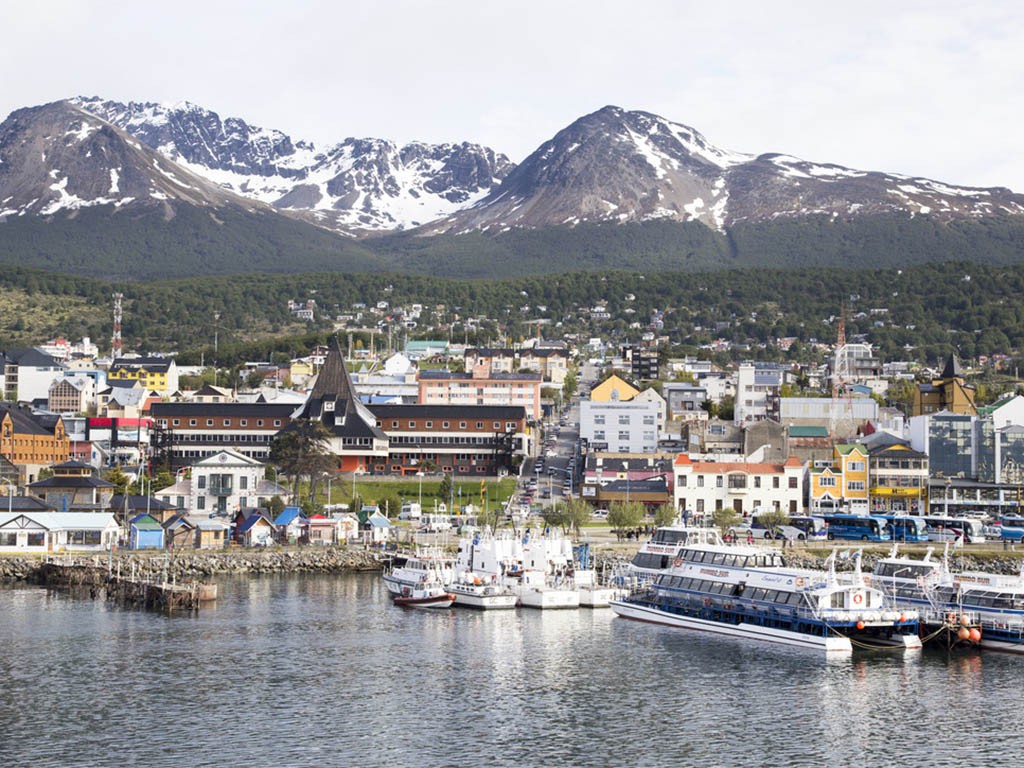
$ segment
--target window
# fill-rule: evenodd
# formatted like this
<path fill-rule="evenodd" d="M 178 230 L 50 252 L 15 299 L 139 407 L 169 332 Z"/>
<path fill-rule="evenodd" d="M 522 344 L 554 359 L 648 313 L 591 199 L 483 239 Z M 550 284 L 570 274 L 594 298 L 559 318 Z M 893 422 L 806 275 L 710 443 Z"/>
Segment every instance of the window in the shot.
<path fill-rule="evenodd" d="M 476 429 L 479 430 L 483 428 L 483 423 L 484 422 L 478 421 L 476 423 Z"/>
<path fill-rule="evenodd" d="M 514 431 L 516 427 L 516 426 L 515 422 L 506 422 L 506 431 Z"/>
<path fill-rule="evenodd" d="M 273 423 L 274 426 L 276 427 L 280 427 L 281 425 L 281 420 L 279 419 L 275 419 Z"/>
<path fill-rule="evenodd" d="M 605 441 L 605 434 L 604 430 L 595 430 L 594 435 L 594 441 Z"/>
<path fill-rule="evenodd" d="M 619 425 L 630 425 L 630 415 L 623 415 L 619 414 L 618 421 Z"/>
<path fill-rule="evenodd" d="M 643 415 L 643 425 L 654 425 L 655 419 L 653 415 Z"/>
<path fill-rule="evenodd" d="M 189 422 L 189 426 L 195 426 L 198 424 L 197 423 L 196 419 L 190 419 Z"/>
<path fill-rule="evenodd" d="M 605 414 L 597 414 L 599 415 L 594 415 L 593 420 L 595 425 L 605 425 Z"/>
<path fill-rule="evenodd" d="M 721 489 L 724 485 L 724 477 L 721 475 L 717 475 L 716 478 L 716 487 Z"/>
<path fill-rule="evenodd" d="M 463 430 L 467 428 L 467 422 L 463 421 L 462 421 L 460 422 L 459 423 L 459 428 Z"/>
<path fill-rule="evenodd" d="M 206 500 L 204 496 L 197 497 L 197 509 L 201 510 L 205 510 L 205 502 Z"/>
<path fill-rule="evenodd" d="M 256 423 L 258 428 L 264 426 L 264 422 L 263 419 L 258 419 Z"/>
<path fill-rule="evenodd" d="M 854 472 L 863 472 L 865 468 L 864 461 L 851 461 L 849 464 L 849 471 Z"/>
<path fill-rule="evenodd" d="M 848 484 L 848 489 L 851 491 L 861 491 L 865 490 L 865 481 L 850 481 Z"/>
<path fill-rule="evenodd" d="M 426 429 L 432 429 L 433 427 L 433 422 L 431 421 L 426 421 L 424 425 Z"/>
<path fill-rule="evenodd" d="M 835 487 L 836 483 L 836 478 L 831 476 L 823 476 L 819 478 L 819 487 Z"/>
<path fill-rule="evenodd" d="M 794 489 L 798 488 L 798 477 L 789 477 L 788 480 L 788 486 L 790 489 Z"/>
<path fill-rule="evenodd" d="M 239 479 L 239 490 L 248 490 L 248 477 L 242 475 Z M 242 506 L 245 506 L 243 502 Z"/>
<path fill-rule="evenodd" d="M 698 475 L 697 478 L 697 487 L 704 487 L 705 481 L 705 477 L 702 475 Z"/>
<path fill-rule="evenodd" d="M 241 427 L 246 427 L 247 425 L 247 419 L 240 419 L 240 421 L 239 423 Z"/>
<path fill-rule="evenodd" d="M 409 421 L 408 424 L 408 428 L 411 429 L 415 429 L 416 423 L 415 421 Z"/>
<path fill-rule="evenodd" d="M 214 420 L 212 419 L 207 419 L 206 422 L 206 426 L 208 426 L 212 427 L 214 424 Z"/>
<path fill-rule="evenodd" d="M 172 425 L 175 426 L 179 426 L 180 424 L 180 420 L 176 418 L 172 420 Z"/>
<path fill-rule="evenodd" d="M 450 426 L 450 422 L 446 421 L 442 422 L 442 428 L 444 429 L 448 429 Z"/>
<path fill-rule="evenodd" d="M 200 475 L 197 479 L 197 488 L 202 490 L 206 488 L 206 480 L 207 480 L 206 476 Z"/>
<path fill-rule="evenodd" d="M 493 429 L 496 431 L 500 430 L 500 422 L 496 421 L 494 422 L 493 423 Z"/>
<path fill-rule="evenodd" d="M 780 488 L 780 478 L 776 476 L 772 478 L 773 482 L 773 488 L 777 489 Z"/>

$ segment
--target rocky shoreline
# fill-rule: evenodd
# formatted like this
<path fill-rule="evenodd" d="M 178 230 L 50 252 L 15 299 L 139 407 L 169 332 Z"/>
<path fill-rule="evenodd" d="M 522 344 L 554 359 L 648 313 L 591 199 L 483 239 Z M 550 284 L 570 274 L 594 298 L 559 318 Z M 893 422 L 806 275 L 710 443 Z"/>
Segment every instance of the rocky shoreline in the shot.
<path fill-rule="evenodd" d="M 351 547 L 305 547 L 290 549 L 259 549 L 208 551 L 146 552 L 119 552 L 109 556 L 105 554 L 56 556 L 62 562 L 73 562 L 78 564 L 107 566 L 108 558 L 112 569 L 124 575 L 133 573 L 141 577 L 164 577 L 176 581 L 207 580 L 219 575 L 242 574 L 342 573 L 381 570 L 388 556 L 380 551 Z M 0 556 L 0 582 L 35 582 L 46 558 L 42 556 Z"/>
<path fill-rule="evenodd" d="M 226 550 L 211 551 L 195 550 L 168 552 L 118 552 L 110 556 L 106 554 L 57 556 L 60 560 L 86 565 L 106 566 L 109 558 L 112 568 L 124 575 L 132 573 L 142 577 L 163 578 L 175 581 L 209 580 L 221 575 L 243 574 L 342 573 L 382 570 L 391 554 L 359 547 L 341 546 Z M 954 570 L 976 570 L 1009 575 L 1018 574 L 1024 561 L 1024 552 L 991 551 L 957 554 L 950 563 Z M 0 582 L 36 582 L 46 556 L 0 555 Z M 599 545 L 593 548 L 598 571 L 626 565 L 632 558 L 637 545 Z M 785 551 L 788 564 L 801 568 L 823 569 L 825 555 L 817 550 L 794 548 Z M 864 552 L 862 566 L 864 572 L 870 572 L 878 558 L 886 556 L 888 551 L 869 551 Z M 836 561 L 837 570 L 848 571 L 854 566 L 851 559 Z M 922 557 L 924 553 L 914 553 L 913 557 Z"/>

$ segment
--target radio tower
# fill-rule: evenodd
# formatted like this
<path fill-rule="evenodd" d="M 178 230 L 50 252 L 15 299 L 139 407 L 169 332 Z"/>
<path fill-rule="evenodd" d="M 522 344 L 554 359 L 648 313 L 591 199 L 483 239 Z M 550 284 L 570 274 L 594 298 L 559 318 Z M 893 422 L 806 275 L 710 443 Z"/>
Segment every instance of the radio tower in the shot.
<path fill-rule="evenodd" d="M 838 324 L 834 369 L 832 378 L 831 431 L 833 439 L 840 437 L 849 437 L 854 428 L 853 409 L 850 391 L 848 387 L 851 382 L 852 376 L 850 357 L 850 352 L 847 348 L 845 322 L 845 302 L 843 303 Z"/>
<path fill-rule="evenodd" d="M 122 313 L 122 304 L 123 294 L 119 292 L 113 294 L 114 303 L 113 326 L 113 332 L 111 341 L 112 347 L 112 361 L 121 355 L 122 343 L 121 333 Z"/>

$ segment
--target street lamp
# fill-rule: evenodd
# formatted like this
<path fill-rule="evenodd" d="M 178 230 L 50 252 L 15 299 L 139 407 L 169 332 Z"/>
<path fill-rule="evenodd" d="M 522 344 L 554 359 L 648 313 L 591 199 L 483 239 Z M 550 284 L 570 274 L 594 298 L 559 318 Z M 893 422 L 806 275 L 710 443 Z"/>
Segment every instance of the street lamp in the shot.
<path fill-rule="evenodd" d="M 8 511 L 11 515 L 13 511 L 13 492 L 15 487 L 13 483 L 9 480 L 5 480 L 8 490 Z"/>
<path fill-rule="evenodd" d="M 418 502 L 422 510 L 422 485 L 424 473 L 422 471 L 418 471 L 416 474 L 419 480 L 418 489 Z"/>

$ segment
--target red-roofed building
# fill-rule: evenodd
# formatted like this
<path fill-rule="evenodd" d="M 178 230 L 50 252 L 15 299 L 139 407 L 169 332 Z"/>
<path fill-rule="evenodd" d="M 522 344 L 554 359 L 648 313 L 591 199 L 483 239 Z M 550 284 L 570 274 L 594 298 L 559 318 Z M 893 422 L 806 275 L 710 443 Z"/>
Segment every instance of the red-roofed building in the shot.
<path fill-rule="evenodd" d="M 790 514 L 800 514 L 804 507 L 804 469 L 800 460 L 792 456 L 783 463 L 734 461 L 696 461 L 681 453 L 675 460 L 674 467 L 675 482 L 674 501 L 677 509 L 697 514 L 712 512 L 717 509 L 729 508 L 746 517 L 759 510 L 780 509 Z"/>

